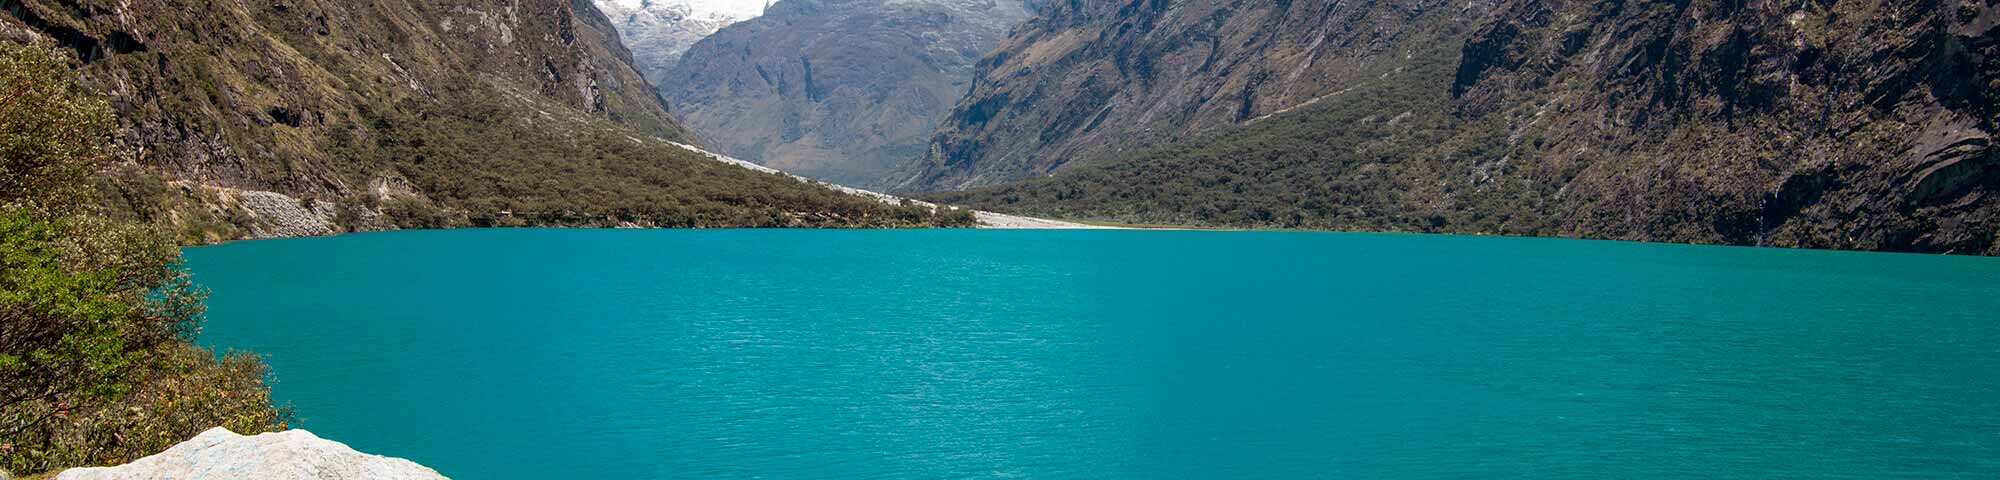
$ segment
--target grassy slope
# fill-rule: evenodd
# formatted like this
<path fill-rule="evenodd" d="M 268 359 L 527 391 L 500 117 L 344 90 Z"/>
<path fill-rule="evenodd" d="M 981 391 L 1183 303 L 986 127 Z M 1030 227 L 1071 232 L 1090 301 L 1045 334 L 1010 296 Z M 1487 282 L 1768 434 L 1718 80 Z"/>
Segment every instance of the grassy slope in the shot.
<path fill-rule="evenodd" d="M 610 226 L 622 224 L 667 227 L 905 227 L 970 224 L 965 216 L 933 215 L 921 208 L 890 207 L 872 200 L 806 184 L 788 176 L 759 172 L 701 158 L 689 151 L 606 120 L 564 108 L 530 93 L 467 77 L 451 83 L 441 93 L 448 108 L 374 119 L 408 133 L 402 136 L 336 140 L 333 147 L 357 177 L 388 170 L 429 198 L 398 199 L 381 206 L 395 225 L 425 227 L 554 225 L 559 226 Z M 373 198 L 364 194 L 347 203 L 366 206 Z"/>
<path fill-rule="evenodd" d="M 1534 204 L 1541 192 L 1525 184 L 1509 182 L 1463 191 L 1441 172 L 1453 152 L 1499 150 L 1505 141 L 1444 113 L 1449 74 L 1456 64 L 1442 60 L 1451 52 L 1435 49 L 1413 53 L 1409 61 L 1377 65 L 1383 74 L 1308 107 L 1172 145 L 1071 168 L 1054 176 L 1001 187 L 932 194 L 928 199 L 1013 213 L 1129 224 L 1409 231 L 1448 230 L 1538 233 L 1545 226 L 1528 218 L 1482 215 L 1468 208 L 1456 219 L 1431 214 L 1451 209 L 1422 207 L 1450 201 Z M 1438 193 L 1463 193 L 1466 198 Z"/>

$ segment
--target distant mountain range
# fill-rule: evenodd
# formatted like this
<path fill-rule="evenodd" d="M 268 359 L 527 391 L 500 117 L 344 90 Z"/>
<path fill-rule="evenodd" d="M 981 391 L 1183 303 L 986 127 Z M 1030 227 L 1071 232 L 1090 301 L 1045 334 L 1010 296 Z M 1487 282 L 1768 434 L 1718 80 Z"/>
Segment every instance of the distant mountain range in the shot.
<path fill-rule="evenodd" d="M 765 15 L 732 25 L 693 45 L 680 61 L 655 82 L 674 111 L 710 146 L 730 155 L 806 176 L 864 186 L 880 183 L 889 169 L 919 155 L 932 131 L 968 89 L 976 62 L 1001 41 L 1010 27 L 1029 17 L 1031 4 L 1018 0 L 787 0 L 773 4 Z"/>

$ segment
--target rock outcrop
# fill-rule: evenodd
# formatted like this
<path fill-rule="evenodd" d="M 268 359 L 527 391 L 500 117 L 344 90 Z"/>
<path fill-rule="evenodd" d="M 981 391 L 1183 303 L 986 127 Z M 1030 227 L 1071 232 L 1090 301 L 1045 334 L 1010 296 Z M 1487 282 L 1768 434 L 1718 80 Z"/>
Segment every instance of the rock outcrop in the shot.
<path fill-rule="evenodd" d="M 299 430 L 243 436 L 218 426 L 160 453 L 121 466 L 69 469 L 57 475 L 56 480 L 150 480 L 154 479 L 277 480 L 441 480 L 447 478 L 431 469 L 407 460 L 361 453 L 341 443 L 320 438 L 305 430 Z"/>
<path fill-rule="evenodd" d="M 1033 1 L 1013 0 L 788 0 L 774 4 L 763 16 L 729 26 L 693 46 L 657 85 L 672 107 L 707 145 L 729 155 L 805 176 L 863 186 L 878 184 L 893 166 L 920 155 L 927 137 L 966 91 L 973 74 L 973 65 L 1002 40 L 1011 26 L 1027 18 Z"/>
<path fill-rule="evenodd" d="M 1460 116 L 1504 125 L 1515 144 L 1518 173 L 1561 177 L 1564 216 L 1554 229 L 1576 235 L 1833 248 L 2000 254 L 2000 153 L 1989 148 L 2000 124 L 2000 3 L 1975 0 L 1854 0 L 1811 2 L 1738 1 L 1613 3 L 1552 0 L 1510 0 L 1466 42 L 1450 91 Z"/>

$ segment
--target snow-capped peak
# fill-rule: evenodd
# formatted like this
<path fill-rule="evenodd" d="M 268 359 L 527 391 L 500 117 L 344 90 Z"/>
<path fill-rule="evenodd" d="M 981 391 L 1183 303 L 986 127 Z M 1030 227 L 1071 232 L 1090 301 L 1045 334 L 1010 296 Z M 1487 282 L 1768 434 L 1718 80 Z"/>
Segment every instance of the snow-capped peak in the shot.
<path fill-rule="evenodd" d="M 636 65 L 644 76 L 657 81 L 680 57 L 694 43 L 728 25 L 762 15 L 768 0 L 594 0 L 595 4 L 613 23 L 627 48 L 632 52 Z"/>
<path fill-rule="evenodd" d="M 600 9 L 611 15 L 629 14 L 642 12 L 658 14 L 676 14 L 688 17 L 709 20 L 726 20 L 730 23 L 760 16 L 767 5 L 765 0 L 595 0 Z"/>

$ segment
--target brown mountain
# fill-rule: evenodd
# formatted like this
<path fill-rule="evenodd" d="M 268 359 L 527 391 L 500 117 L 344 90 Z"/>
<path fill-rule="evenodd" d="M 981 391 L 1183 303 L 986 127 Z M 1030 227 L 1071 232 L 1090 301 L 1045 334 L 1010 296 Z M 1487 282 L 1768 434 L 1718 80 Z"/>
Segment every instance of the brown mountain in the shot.
<path fill-rule="evenodd" d="M 106 90 L 123 123 L 119 138 L 135 164 L 119 169 L 113 202 L 182 230 L 195 239 L 318 234 L 350 229 L 499 224 L 775 225 L 841 223 L 871 215 L 874 208 L 789 179 L 716 165 L 659 139 L 693 142 L 634 68 L 609 21 L 586 0 L 432 0 L 235 2 L 210 0 L 10 0 L 0 3 L 0 37 L 74 50 L 87 83 Z"/>
<path fill-rule="evenodd" d="M 1466 33 L 1472 20 L 1488 12 L 1490 2 L 1462 2 L 1448 9 L 1442 0 L 1334 1 L 1252 1 L 1130 2 L 1083 0 L 1056 3 L 1017 30 L 996 52 L 981 62 L 972 90 L 936 132 L 922 161 L 906 166 L 894 177 L 893 188 L 920 191 L 989 186 L 1044 174 L 1076 161 L 1105 157 L 1236 124 L 1313 101 L 1372 76 L 1378 65 L 1401 62 L 1399 47 Z"/>
<path fill-rule="evenodd" d="M 1288 2 L 1091 3 L 1035 20 L 982 66 L 981 81 L 935 137 L 929 157 L 907 169 L 907 189 L 932 190 L 991 185 L 1055 173 L 1053 178 L 939 197 L 999 209 L 1111 220 L 1251 226 L 1551 235 L 1689 242 L 2000 254 L 2000 155 L 1992 151 L 2000 77 L 2000 6 L 1976 1 L 1647 1 L 1353 2 L 1299 0 Z"/>

